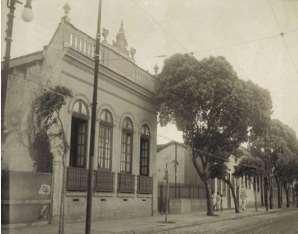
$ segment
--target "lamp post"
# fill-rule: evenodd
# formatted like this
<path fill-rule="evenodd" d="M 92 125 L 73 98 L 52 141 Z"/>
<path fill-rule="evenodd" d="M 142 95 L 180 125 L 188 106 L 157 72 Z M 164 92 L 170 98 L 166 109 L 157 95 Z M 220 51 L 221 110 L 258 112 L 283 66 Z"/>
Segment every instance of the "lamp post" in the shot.
<path fill-rule="evenodd" d="M 90 234 L 91 230 L 92 202 L 92 197 L 94 189 L 93 188 L 94 182 L 93 184 L 94 176 L 93 170 L 94 158 L 95 138 L 96 120 L 97 98 L 98 77 L 99 65 L 100 42 L 101 15 L 102 1 L 103 0 L 99 0 L 98 13 L 97 29 L 95 47 L 94 59 L 95 63 L 94 72 L 93 95 L 92 102 L 91 127 L 90 139 L 89 162 L 88 185 L 87 196 L 86 217 L 85 230 L 85 234 Z"/>
<path fill-rule="evenodd" d="M 7 15 L 7 24 L 5 41 L 6 41 L 5 55 L 3 59 L 3 68 L 1 74 L 2 75 L 1 82 L 1 118 L 2 134 L 2 138 L 4 135 L 4 131 L 2 130 L 5 130 L 4 126 L 5 120 L 4 122 L 5 114 L 5 108 L 7 92 L 8 75 L 9 75 L 10 62 L 11 50 L 12 38 L 14 19 L 14 15 L 16 7 L 16 4 L 23 4 L 21 1 L 17 0 L 7 0 L 7 8 L 9 9 L 9 13 Z M 32 0 L 26 0 L 26 1 L 22 15 L 22 19 L 26 22 L 30 22 L 33 18 L 33 15 L 31 3 Z"/>

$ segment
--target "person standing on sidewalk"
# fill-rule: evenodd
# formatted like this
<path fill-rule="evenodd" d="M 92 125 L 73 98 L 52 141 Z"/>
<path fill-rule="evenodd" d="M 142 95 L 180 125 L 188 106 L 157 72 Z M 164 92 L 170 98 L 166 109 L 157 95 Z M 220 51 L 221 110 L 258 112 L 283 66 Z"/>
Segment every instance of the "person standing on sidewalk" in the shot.
<path fill-rule="evenodd" d="M 223 196 L 224 195 L 220 194 L 220 210 L 223 211 Z"/>

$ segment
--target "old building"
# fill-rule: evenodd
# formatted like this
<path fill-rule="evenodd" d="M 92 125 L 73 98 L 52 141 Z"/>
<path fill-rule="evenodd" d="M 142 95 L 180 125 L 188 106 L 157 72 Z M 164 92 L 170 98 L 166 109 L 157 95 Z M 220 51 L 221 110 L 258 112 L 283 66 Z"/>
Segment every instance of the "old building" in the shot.
<path fill-rule="evenodd" d="M 62 19 L 48 45 L 44 47 L 42 51 L 12 59 L 10 75 L 8 86 L 6 115 L 6 140 L 3 147 L 2 164 L 7 171 L 14 172 L 33 173 L 37 177 L 39 172 L 47 172 L 46 168 L 50 168 L 52 185 L 51 204 L 53 217 L 58 217 L 61 201 L 62 179 L 62 155 L 57 142 L 51 142 L 50 156 L 40 153 L 37 158 L 32 156 L 32 146 L 29 135 L 32 123 L 32 103 L 44 89 L 50 91 L 57 85 L 67 87 L 72 93 L 74 97 L 69 98 L 61 111 L 61 116 L 67 140 L 70 147 L 66 156 L 66 175 L 65 218 L 70 219 L 82 219 L 85 214 L 89 147 L 90 137 L 90 121 L 94 62 L 93 57 L 95 40 L 91 37 L 71 24 L 66 14 Z M 103 29 L 103 38 L 100 49 L 100 60 L 95 155 L 95 190 L 93 204 L 93 218 L 140 216 L 147 216 L 153 214 L 157 208 L 157 183 L 155 179 L 156 125 L 156 114 L 153 101 L 154 91 L 154 77 L 135 64 L 134 59 L 136 50 L 128 47 L 123 22 L 114 42 L 110 45 L 108 38 L 108 30 Z M 11 206 L 10 211 L 12 221 L 15 213 L 14 209 L 28 210 L 25 215 L 37 210 L 35 200 L 35 208 Z M 22 199 L 20 194 L 18 204 L 31 204 L 28 197 Z M 12 200 L 15 192 L 12 184 L 8 197 Z"/>
<path fill-rule="evenodd" d="M 156 167 L 157 175 L 157 179 L 159 183 L 158 189 L 159 209 L 160 213 L 165 211 L 166 197 L 167 190 L 165 180 L 165 171 L 168 170 L 169 192 L 170 205 L 169 210 L 172 213 L 183 213 L 200 210 L 205 210 L 206 198 L 205 190 L 197 173 L 193 165 L 190 149 L 185 145 L 179 142 L 171 141 L 169 143 L 157 146 Z"/>

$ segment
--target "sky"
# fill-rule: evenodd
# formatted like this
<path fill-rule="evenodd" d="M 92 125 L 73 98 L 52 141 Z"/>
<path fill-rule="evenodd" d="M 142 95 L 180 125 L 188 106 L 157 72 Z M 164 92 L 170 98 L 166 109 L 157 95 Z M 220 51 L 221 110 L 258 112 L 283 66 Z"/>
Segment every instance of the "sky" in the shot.
<path fill-rule="evenodd" d="M 176 53 L 192 53 L 199 59 L 210 56 L 224 56 L 230 62 L 241 79 L 250 80 L 267 89 L 271 92 L 273 104 L 273 118 L 277 118 L 298 132 L 298 0 L 231 0 L 227 1 L 217 0 L 102 0 L 102 27 L 107 28 L 109 32 L 108 41 L 111 43 L 120 27 L 121 20 L 123 20 L 128 44 L 136 49 L 136 63 L 152 73 L 155 63 L 162 67 L 163 61 L 166 57 Z M 33 22 L 27 23 L 21 20 L 22 5 L 17 7 L 14 28 L 12 52 L 13 57 L 40 50 L 48 43 L 63 15 L 63 5 L 67 2 L 71 8 L 69 15 L 72 24 L 94 37 L 96 30 L 98 0 L 32 0 L 34 14 Z M 157 138 L 158 143 L 165 143 L 171 140 L 182 141 L 182 136 L 173 123 L 165 127 L 158 127 Z M 6 0 L 1 0 L 1 34 L 2 38 L 1 51 L 3 56 L 6 5 Z"/>

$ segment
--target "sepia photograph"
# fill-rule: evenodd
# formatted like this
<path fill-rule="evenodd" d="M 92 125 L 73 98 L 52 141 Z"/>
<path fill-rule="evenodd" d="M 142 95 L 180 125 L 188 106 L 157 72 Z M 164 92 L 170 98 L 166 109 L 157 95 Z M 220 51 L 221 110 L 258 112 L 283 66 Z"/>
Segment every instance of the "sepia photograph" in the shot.
<path fill-rule="evenodd" d="M 298 234 L 298 0 L 40 0 L 1 0 L 1 233 L 6 234 L 202 234 Z"/>

